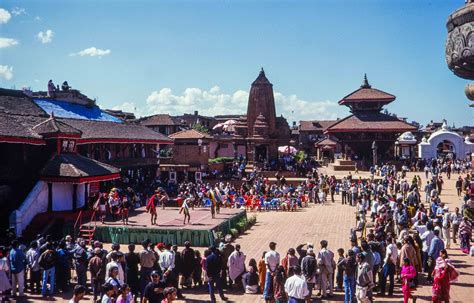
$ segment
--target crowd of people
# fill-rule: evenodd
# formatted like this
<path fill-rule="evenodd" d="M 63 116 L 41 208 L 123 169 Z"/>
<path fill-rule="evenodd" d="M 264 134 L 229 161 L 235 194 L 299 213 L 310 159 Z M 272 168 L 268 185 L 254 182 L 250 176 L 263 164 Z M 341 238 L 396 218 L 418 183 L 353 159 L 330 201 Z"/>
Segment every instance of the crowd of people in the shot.
<path fill-rule="evenodd" d="M 208 184 L 187 182 L 177 185 L 178 201 L 189 221 L 191 207 L 209 206 L 212 212 L 219 212 L 219 207 L 244 207 L 261 210 L 272 209 L 272 200 L 279 199 L 274 209 L 278 210 L 311 204 L 335 203 L 335 197 L 339 195 L 342 203 L 355 209 L 356 223 L 349 233 L 348 249 L 339 248 L 333 253 L 327 240 L 320 240 L 318 247 L 310 243 L 296 245 L 280 255 L 275 242 L 271 242 L 259 260 L 246 258 L 245 249 L 238 244 L 232 244 L 232 237 L 227 236 L 217 245 L 209 247 L 202 254 L 187 241 L 182 250 L 172 243 L 152 243 L 148 240 L 143 241 L 139 250 L 135 244 L 124 245 L 114 244 L 108 252 L 100 241 L 94 241 L 88 245 L 85 239 L 77 239 L 67 236 L 58 240 L 41 234 L 29 244 L 10 231 L 9 246 L 0 247 L 0 294 L 3 300 L 10 296 L 25 296 L 25 288 L 44 297 L 73 292 L 71 302 L 78 302 L 89 292 L 94 300 L 106 303 L 119 302 L 172 302 L 178 298 L 184 298 L 182 291 L 193 288 L 199 291 L 208 290 L 211 302 L 216 302 L 215 292 L 225 301 L 225 289 L 251 294 L 261 294 L 266 302 L 310 302 L 315 290 L 320 298 L 333 297 L 336 291 L 344 294 L 344 302 L 373 302 L 376 296 L 394 296 L 395 285 L 399 284 L 405 301 L 416 300 L 416 287 L 422 283 L 431 284 L 433 302 L 444 302 L 450 299 L 450 286 L 460 275 L 446 250 L 458 242 L 462 253 L 471 254 L 472 223 L 474 212 L 474 188 L 471 174 L 459 175 L 455 184 L 461 203 L 451 211 L 441 198 L 444 171 L 434 168 L 430 169 L 426 183 L 418 175 L 409 180 L 402 172 L 388 166 L 380 168 L 383 174 L 374 173 L 370 179 L 355 178 L 350 174 L 341 180 L 312 171 L 305 182 L 292 186 L 281 176 L 275 185 L 256 172 L 249 175 L 238 189 L 229 183 Z M 109 208 L 127 225 L 126 209 L 141 206 L 132 188 L 112 190 L 98 199 L 95 206 L 105 212 Z M 166 207 L 169 197 L 163 189 L 159 189 L 146 200 L 148 209 L 154 207 L 151 223 L 156 225 L 158 208 Z"/>

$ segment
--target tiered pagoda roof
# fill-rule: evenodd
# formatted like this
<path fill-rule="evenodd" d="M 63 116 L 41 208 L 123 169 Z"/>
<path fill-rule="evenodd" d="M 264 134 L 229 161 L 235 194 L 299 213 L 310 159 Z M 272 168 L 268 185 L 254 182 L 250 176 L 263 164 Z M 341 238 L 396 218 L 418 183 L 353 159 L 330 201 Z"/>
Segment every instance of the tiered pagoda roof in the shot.
<path fill-rule="evenodd" d="M 352 114 L 345 118 L 337 121 L 325 129 L 325 134 L 332 134 L 340 132 L 397 132 L 416 131 L 417 127 L 400 119 L 393 115 L 381 113 L 383 106 L 394 101 L 396 96 L 374 88 L 370 85 L 365 74 L 363 83 L 360 88 L 346 96 L 338 104 L 348 106 L 351 110 Z"/>

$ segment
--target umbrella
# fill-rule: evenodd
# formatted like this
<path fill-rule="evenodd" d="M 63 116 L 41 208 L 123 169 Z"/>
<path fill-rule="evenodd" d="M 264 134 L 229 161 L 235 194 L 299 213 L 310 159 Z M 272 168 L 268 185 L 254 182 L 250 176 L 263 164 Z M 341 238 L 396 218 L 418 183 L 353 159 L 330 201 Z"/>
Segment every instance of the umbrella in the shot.
<path fill-rule="evenodd" d="M 278 147 L 278 152 L 283 153 L 292 154 L 296 154 L 297 150 L 295 147 L 287 145 L 288 146 L 282 146 Z"/>
<path fill-rule="evenodd" d="M 234 132 L 235 130 L 235 124 L 238 122 L 234 120 L 227 120 L 227 121 L 223 123 L 223 130 L 229 132 Z"/>
<path fill-rule="evenodd" d="M 229 120 L 228 119 L 225 123 L 224 121 L 224 125 L 234 125 L 238 122 L 235 120 L 231 120 L 233 119 Z"/>
<path fill-rule="evenodd" d="M 223 123 L 219 123 L 217 124 L 212 128 L 213 130 L 218 129 L 223 127 L 225 125 Z"/>

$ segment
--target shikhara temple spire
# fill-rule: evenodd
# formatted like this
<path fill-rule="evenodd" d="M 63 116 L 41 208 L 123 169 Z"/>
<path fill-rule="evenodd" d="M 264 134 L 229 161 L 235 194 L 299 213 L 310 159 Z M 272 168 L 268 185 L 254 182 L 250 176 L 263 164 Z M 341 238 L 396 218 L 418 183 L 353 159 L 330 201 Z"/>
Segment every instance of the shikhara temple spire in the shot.
<path fill-rule="evenodd" d="M 368 81 L 366 73 L 364 75 L 364 79 L 362 84 L 361 87 L 362 88 L 371 88 L 371 86 Z"/>

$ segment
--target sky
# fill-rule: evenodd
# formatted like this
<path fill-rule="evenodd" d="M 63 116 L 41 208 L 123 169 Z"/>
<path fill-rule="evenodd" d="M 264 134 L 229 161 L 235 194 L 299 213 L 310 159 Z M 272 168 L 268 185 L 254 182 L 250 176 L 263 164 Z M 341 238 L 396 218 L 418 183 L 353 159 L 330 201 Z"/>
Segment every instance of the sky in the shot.
<path fill-rule="evenodd" d="M 0 7 L 0 87 L 20 89 L 27 86 L 34 90 L 45 90 L 49 79 L 60 85 L 65 79 L 74 88 L 96 100 L 101 107 L 133 111 L 139 116 L 161 113 L 179 114 L 197 111 L 204 115 L 245 114 L 250 86 L 262 67 L 273 85 L 278 115 L 283 114 L 289 121 L 343 118 L 350 112 L 336 103 L 342 98 L 360 87 L 365 72 L 373 87 L 395 95 L 397 99 L 386 108 L 391 112 L 421 124 L 446 119 L 451 126 L 474 125 L 474 115 L 464 94 L 464 87 L 469 81 L 457 77 L 447 68 L 444 55 L 447 32 L 445 25 L 448 15 L 464 4 L 463 0 L 413 0 L 241 1 L 88 1 L 19 1 L 1 0 Z"/>

